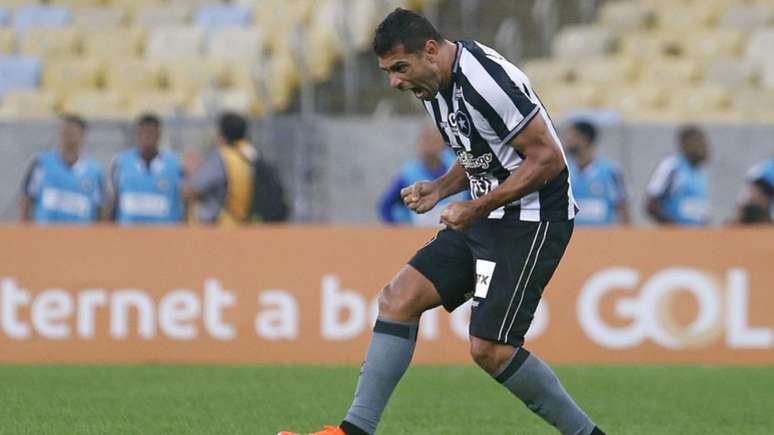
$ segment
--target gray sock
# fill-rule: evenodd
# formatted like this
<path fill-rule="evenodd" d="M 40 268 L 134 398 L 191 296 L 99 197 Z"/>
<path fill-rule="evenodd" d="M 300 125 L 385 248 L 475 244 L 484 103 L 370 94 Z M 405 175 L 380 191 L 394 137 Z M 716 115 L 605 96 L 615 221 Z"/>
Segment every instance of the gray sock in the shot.
<path fill-rule="evenodd" d="M 374 327 L 374 333 L 362 367 L 353 402 L 344 420 L 370 434 L 374 433 L 391 394 L 408 367 L 414 352 L 417 332 L 417 323 L 405 323 L 378 319 Z"/>
<path fill-rule="evenodd" d="M 515 395 L 524 402 L 526 406 L 556 428 L 562 435 L 588 435 L 593 431 L 595 426 L 586 414 L 580 409 L 560 383 L 553 371 L 539 358 L 520 347 L 514 353 L 504 365 L 494 374 L 495 379 L 502 384 Z"/>

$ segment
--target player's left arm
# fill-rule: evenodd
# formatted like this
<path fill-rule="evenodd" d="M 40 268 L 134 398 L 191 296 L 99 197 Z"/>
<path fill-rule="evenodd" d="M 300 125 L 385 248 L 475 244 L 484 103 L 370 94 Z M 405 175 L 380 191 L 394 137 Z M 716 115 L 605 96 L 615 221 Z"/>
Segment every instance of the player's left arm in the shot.
<path fill-rule="evenodd" d="M 455 230 L 462 230 L 477 220 L 486 216 L 492 211 L 538 190 L 558 175 L 566 167 L 559 145 L 552 136 L 542 116 L 535 116 L 509 144 L 517 150 L 524 156 L 522 164 L 503 182 L 493 190 L 477 199 L 469 201 L 460 201 L 449 204 L 442 213 L 441 219 L 446 225 Z"/>

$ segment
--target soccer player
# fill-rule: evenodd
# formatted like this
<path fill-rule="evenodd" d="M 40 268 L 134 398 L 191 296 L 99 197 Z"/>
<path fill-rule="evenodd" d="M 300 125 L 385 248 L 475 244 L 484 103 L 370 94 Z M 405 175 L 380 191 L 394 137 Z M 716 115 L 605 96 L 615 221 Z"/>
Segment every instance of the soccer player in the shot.
<path fill-rule="evenodd" d="M 708 148 L 705 134 L 696 126 L 686 126 L 681 129 L 678 134 L 680 145 L 680 154 L 668 157 L 659 164 L 653 174 L 647 188 L 646 212 L 658 223 L 664 225 L 673 224 L 693 226 L 702 226 L 708 224 L 709 212 L 709 179 L 704 169 L 704 165 L 708 157 Z"/>
<path fill-rule="evenodd" d="M 82 150 L 87 126 L 83 119 L 74 115 L 65 115 L 61 117 L 58 149 L 39 153 L 29 167 L 23 180 L 19 215 L 22 222 L 34 221 L 39 224 L 63 223 L 70 224 L 87 224 L 98 220 L 102 212 L 104 197 L 103 172 L 99 162 L 82 154 Z"/>
<path fill-rule="evenodd" d="M 181 192 L 181 185 L 183 177 L 183 167 L 178 157 L 172 152 L 159 150 L 159 141 L 161 134 L 161 120 L 153 114 L 144 114 L 139 117 L 136 127 L 137 146 L 120 153 L 114 161 L 111 173 L 111 179 L 114 194 L 113 209 L 109 215 L 122 225 L 143 224 L 172 224 L 181 222 L 185 216 Z"/>
<path fill-rule="evenodd" d="M 572 184 L 573 193 L 579 205 L 580 210 L 575 219 L 577 225 L 610 225 L 618 223 L 625 224 L 630 223 L 630 218 L 626 194 L 622 177 L 616 164 L 610 160 L 596 155 L 596 143 L 597 131 L 593 124 L 585 121 L 575 121 L 564 133 L 563 141 L 571 157 L 568 161 Z"/>
<path fill-rule="evenodd" d="M 522 346 L 543 290 L 559 263 L 572 234 L 576 208 L 569 182 L 568 171 L 560 142 L 549 117 L 523 73 L 495 51 L 474 41 L 448 42 L 423 16 L 398 8 L 384 19 L 375 32 L 374 47 L 380 67 L 388 74 L 391 87 L 413 93 L 423 104 L 459 160 L 446 174 L 433 182 L 418 182 L 401 192 L 407 207 L 421 214 L 433 208 L 440 200 L 470 187 L 472 200 L 451 202 L 443 209 L 441 219 L 446 226 L 414 256 L 382 290 L 379 299 L 379 313 L 351 406 L 340 427 L 327 427 L 317 434 L 333 435 L 374 434 L 389 397 L 406 370 L 413 355 L 421 313 L 442 304 L 450 312 L 472 297 L 469 349 L 475 362 L 543 419 L 563 434 L 603 434 L 567 393 L 549 366 Z"/>
<path fill-rule="evenodd" d="M 409 224 L 419 226 L 437 226 L 440 221 L 440 212 L 442 207 L 453 200 L 468 199 L 467 195 L 461 193 L 445 199 L 430 212 L 419 214 L 413 212 L 406 207 L 401 196 L 401 190 L 419 181 L 436 179 L 446 173 L 456 160 L 454 152 L 446 146 L 435 125 L 429 123 L 422 128 L 417 144 L 419 157 L 408 161 L 402 166 L 398 175 L 384 194 L 380 202 L 379 210 L 382 221 L 393 224 Z"/>
<path fill-rule="evenodd" d="M 740 205 L 737 211 L 737 222 L 743 224 L 768 223 L 774 222 L 774 158 L 771 158 L 756 165 L 749 170 L 746 177 L 747 181 L 746 189 L 743 193 L 743 197 Z"/>

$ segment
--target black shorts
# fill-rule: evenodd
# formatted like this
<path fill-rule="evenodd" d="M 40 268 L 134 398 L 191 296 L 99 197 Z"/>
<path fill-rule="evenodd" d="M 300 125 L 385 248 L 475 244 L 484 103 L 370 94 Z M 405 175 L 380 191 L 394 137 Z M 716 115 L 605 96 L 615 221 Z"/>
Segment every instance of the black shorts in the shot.
<path fill-rule="evenodd" d="M 472 297 L 472 310 L 469 332 L 472 336 L 496 342 L 520 346 L 530 325 L 543 291 L 557 267 L 573 232 L 574 221 L 536 222 L 521 221 L 506 217 L 502 219 L 483 219 L 462 232 L 457 232 L 447 228 L 442 230 L 429 242 L 418 251 L 409 263 L 432 282 L 440 295 L 443 305 L 447 311 L 452 311 Z"/>

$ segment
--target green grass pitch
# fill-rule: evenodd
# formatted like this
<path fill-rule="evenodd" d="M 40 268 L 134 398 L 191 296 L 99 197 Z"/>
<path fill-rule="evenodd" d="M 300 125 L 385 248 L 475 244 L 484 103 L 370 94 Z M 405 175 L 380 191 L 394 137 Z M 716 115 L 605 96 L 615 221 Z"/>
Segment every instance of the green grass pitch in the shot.
<path fill-rule="evenodd" d="M 355 367 L 285 367 L 263 366 L 239 367 L 147 366 L 0 366 L 0 434 L 102 434 L 237 434 L 274 435 L 279 429 L 313 431 L 325 424 L 337 424 L 349 405 L 359 369 Z M 608 434 L 774 434 L 774 367 L 758 368 L 566 366 L 555 369 L 567 389 Z M 398 387 L 383 418 L 379 434 L 403 434 L 548 434 L 555 433 L 484 373 L 473 367 L 417 367 L 412 367 Z"/>

